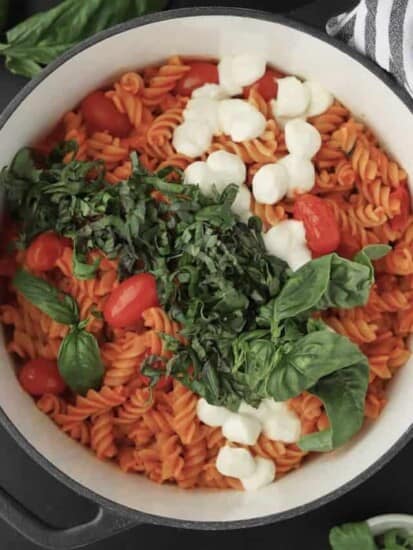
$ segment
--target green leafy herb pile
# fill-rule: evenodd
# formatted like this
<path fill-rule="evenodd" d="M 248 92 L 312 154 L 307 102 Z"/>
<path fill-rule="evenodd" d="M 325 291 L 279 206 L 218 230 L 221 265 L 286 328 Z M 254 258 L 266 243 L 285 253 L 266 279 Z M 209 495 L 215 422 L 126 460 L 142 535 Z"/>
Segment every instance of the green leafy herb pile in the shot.
<path fill-rule="evenodd" d="M 55 7 L 47 11 L 39 13 L 20 23 L 6 33 L 7 42 L 0 45 L 0 53 L 6 57 L 6 66 L 11 72 L 25 76 L 32 77 L 39 73 L 42 68 L 64 52 L 76 44 L 100 31 L 133 18 L 152 11 L 162 10 L 168 3 L 164 0 L 64 0 Z M 0 4 L 1 10 L 5 12 L 7 7 L 4 0 Z"/>
<path fill-rule="evenodd" d="M 330 543 L 332 550 L 413 550 L 413 533 L 410 533 L 403 529 L 392 529 L 381 535 L 375 538 L 371 532 L 366 522 L 360 522 L 356 523 L 350 523 L 335 527 L 330 532 Z"/>
<path fill-rule="evenodd" d="M 51 229 L 74 240 L 74 272 L 79 277 L 92 277 L 96 266 L 85 264 L 86 252 L 97 247 L 111 258 L 120 257 L 120 273 L 123 278 L 140 271 L 150 271 L 156 276 L 160 301 L 170 316 L 182 325 L 186 344 L 165 336 L 169 347 L 175 353 L 166 366 L 168 372 L 211 403 L 236 410 L 242 399 L 255 406 L 266 396 L 281 402 L 306 390 L 318 396 L 323 402 L 330 421 L 330 429 L 303 437 L 300 444 L 303 449 L 325 451 L 335 448 L 347 441 L 361 427 L 368 380 L 367 358 L 346 338 L 330 330 L 323 322 L 312 318 L 314 312 L 332 307 L 349 308 L 366 304 L 375 273 L 371 262 L 387 253 L 388 247 L 379 245 L 367 247 L 351 261 L 332 254 L 313 260 L 294 273 L 280 260 L 266 253 L 261 234 L 261 221 L 253 217 L 246 226 L 230 210 L 238 188 L 229 185 L 223 193 L 205 197 L 197 187 L 164 181 L 165 173 L 150 175 L 141 169 L 136 158 L 132 157 L 134 172 L 130 179 L 115 186 L 106 185 L 101 165 L 74 161 L 64 166 L 56 153 L 48 162 L 48 167 L 39 170 L 35 167 L 29 150 L 23 149 L 0 175 L 0 186 L 5 192 L 9 209 L 21 222 L 21 245 L 26 246 L 35 235 Z M 156 381 L 160 371 L 152 368 L 150 359 L 143 372 Z M 153 191 L 161 192 L 167 200 L 159 201 L 152 197 Z M 90 182 L 86 177 L 93 168 L 96 178 Z"/>

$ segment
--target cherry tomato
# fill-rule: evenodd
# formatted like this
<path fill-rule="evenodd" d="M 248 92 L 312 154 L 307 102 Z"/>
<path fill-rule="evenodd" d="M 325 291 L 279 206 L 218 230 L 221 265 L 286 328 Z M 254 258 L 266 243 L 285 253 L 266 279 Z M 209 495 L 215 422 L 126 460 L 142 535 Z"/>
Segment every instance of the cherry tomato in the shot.
<path fill-rule="evenodd" d="M 48 360 L 41 358 L 30 360 L 22 367 L 18 375 L 20 383 L 24 390 L 31 395 L 38 396 L 47 393 L 58 395 L 64 392 L 67 386 L 59 374 L 57 362 Z"/>
<path fill-rule="evenodd" d="M 164 376 L 160 378 L 155 387 L 159 390 L 167 390 L 171 389 L 173 380 L 174 379 L 170 376 Z"/>
<path fill-rule="evenodd" d="M 0 260 L 0 276 L 9 278 L 13 277 L 17 269 L 17 264 L 16 260 L 14 256 L 10 255 L 10 256 L 1 257 Z"/>
<path fill-rule="evenodd" d="M 26 259 L 26 263 L 29 269 L 33 271 L 46 271 L 50 270 L 54 267 L 56 262 L 63 252 L 64 245 L 62 239 L 54 233 L 49 232 L 41 234 L 32 241 L 27 250 Z"/>
<path fill-rule="evenodd" d="M 257 85 L 257 89 L 259 93 L 264 99 L 265 101 L 269 101 L 277 97 L 278 87 L 277 78 L 282 78 L 283 74 L 275 70 L 271 69 L 267 69 L 264 75 L 253 84 L 244 88 L 243 94 L 245 98 L 248 98 L 250 91 L 252 87 Z"/>
<path fill-rule="evenodd" d="M 218 84 L 219 81 L 217 65 L 207 62 L 194 62 L 190 64 L 190 69 L 177 84 L 177 91 L 179 95 L 190 96 L 194 89 L 198 88 L 207 83 L 211 83 Z"/>
<path fill-rule="evenodd" d="M 315 256 L 327 254 L 336 250 L 340 242 L 340 235 L 339 228 L 332 210 L 326 201 L 313 195 L 305 194 L 297 197 L 294 206 L 294 218 L 303 221 L 306 233 L 307 244 Z"/>
<path fill-rule="evenodd" d="M 104 91 L 94 91 L 81 102 L 81 111 L 89 131 L 108 131 L 116 137 L 126 137 L 130 132 L 132 128 L 131 124 L 127 115 L 119 112 L 111 100 L 105 96 Z"/>
<path fill-rule="evenodd" d="M 143 312 L 150 307 L 159 305 L 157 294 L 156 281 L 152 274 L 144 273 L 133 276 L 125 280 L 116 288 L 112 292 L 107 300 L 103 311 L 105 320 L 109 325 L 115 328 L 121 328 L 129 326 L 139 321 Z"/>
<path fill-rule="evenodd" d="M 400 213 L 393 217 L 390 221 L 391 228 L 395 231 L 402 231 L 406 228 L 408 221 L 410 213 L 410 208 L 411 198 L 409 193 L 405 185 L 401 185 L 398 189 L 391 193 L 390 199 L 395 198 L 399 199 L 401 207 Z"/>

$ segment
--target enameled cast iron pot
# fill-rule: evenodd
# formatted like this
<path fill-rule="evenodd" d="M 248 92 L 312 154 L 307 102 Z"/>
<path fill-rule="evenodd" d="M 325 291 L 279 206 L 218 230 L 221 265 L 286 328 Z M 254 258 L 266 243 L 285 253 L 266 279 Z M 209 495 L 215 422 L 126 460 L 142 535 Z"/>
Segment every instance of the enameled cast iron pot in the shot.
<path fill-rule="evenodd" d="M 62 482 L 100 505 L 99 514 L 92 522 L 69 530 L 53 531 L 30 516 L 5 493 L 0 492 L 0 516 L 38 544 L 61 549 L 77 547 L 137 523 L 154 523 L 171 526 L 201 529 L 225 529 L 256 526 L 293 517 L 313 509 L 341 495 L 373 474 L 404 446 L 413 432 L 413 402 L 409 388 L 413 379 L 413 361 L 400 370 L 390 387 L 388 404 L 379 420 L 369 425 L 345 448 L 309 461 L 301 469 L 273 484 L 256 492 L 184 491 L 172 486 L 159 486 L 139 476 L 126 475 L 109 463 L 100 462 L 86 450 L 58 430 L 34 405 L 31 399 L 19 386 L 2 340 L 0 346 L 0 422 L 31 457 Z M 22 145 L 30 143 L 86 94 L 108 82 L 124 70 L 158 62 L 172 54 L 213 57 L 240 52 L 257 52 L 283 71 L 318 80 L 378 134 L 386 147 L 404 167 L 413 182 L 413 156 L 410 151 L 413 132 L 413 103 L 391 79 L 372 64 L 324 34 L 279 16 L 242 9 L 194 8 L 147 16 L 112 29 L 86 41 L 53 64 L 36 79 L 29 83 L 4 112 L 0 120 L 0 166 L 6 165 Z"/>

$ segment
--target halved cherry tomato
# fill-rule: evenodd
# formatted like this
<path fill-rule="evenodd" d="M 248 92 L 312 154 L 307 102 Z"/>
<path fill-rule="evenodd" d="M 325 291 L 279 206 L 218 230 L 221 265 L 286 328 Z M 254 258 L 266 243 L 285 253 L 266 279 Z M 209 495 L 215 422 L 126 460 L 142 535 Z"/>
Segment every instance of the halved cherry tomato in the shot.
<path fill-rule="evenodd" d="M 401 208 L 400 213 L 393 217 L 390 221 L 391 228 L 395 231 L 402 231 L 406 228 L 408 221 L 410 213 L 411 207 L 411 198 L 409 193 L 405 185 L 400 185 L 400 187 L 396 190 L 390 194 L 390 199 L 399 199 Z"/>
<path fill-rule="evenodd" d="M 250 91 L 253 86 L 257 86 L 257 90 L 264 99 L 266 101 L 276 98 L 278 90 L 277 78 L 280 78 L 284 76 L 282 73 L 273 69 L 267 69 L 264 75 L 253 84 L 244 88 L 243 93 L 244 97 L 248 98 Z"/>
<path fill-rule="evenodd" d="M 59 372 L 57 362 L 48 360 L 41 358 L 29 360 L 21 369 L 18 376 L 20 383 L 24 390 L 31 395 L 36 396 L 48 393 L 56 395 L 63 393 L 66 389 L 66 385 Z"/>
<path fill-rule="evenodd" d="M 338 254 L 343 257 L 351 260 L 360 251 L 360 247 L 357 242 L 351 235 L 345 233 L 341 235 L 339 245 L 337 249 Z"/>
<path fill-rule="evenodd" d="M 139 321 L 143 312 L 150 307 L 159 305 L 157 293 L 156 280 L 151 274 L 144 273 L 133 276 L 125 280 L 116 288 L 112 292 L 107 300 L 103 311 L 105 320 L 109 325 L 115 328 L 121 328 L 129 326 Z"/>
<path fill-rule="evenodd" d="M 340 241 L 340 231 L 332 210 L 326 201 L 313 195 L 305 194 L 296 198 L 294 206 L 294 218 L 303 221 L 305 229 L 307 244 L 315 256 L 320 256 L 335 251 L 339 245 Z"/>
<path fill-rule="evenodd" d="M 168 390 L 170 389 L 172 385 L 173 379 L 171 376 L 162 376 L 157 383 L 155 387 L 159 390 Z"/>
<path fill-rule="evenodd" d="M 26 257 L 26 263 L 28 268 L 33 271 L 47 271 L 53 269 L 58 258 L 62 255 L 64 246 L 61 238 L 54 233 L 50 232 L 41 234 L 32 241 L 27 250 Z"/>
<path fill-rule="evenodd" d="M 90 132 L 107 130 L 116 137 L 126 137 L 132 129 L 132 126 L 127 115 L 119 112 L 111 100 L 105 96 L 104 91 L 95 91 L 88 95 L 81 103 L 81 111 L 87 127 Z"/>
<path fill-rule="evenodd" d="M 190 96 L 194 89 L 198 88 L 207 83 L 212 83 L 217 84 L 219 81 L 217 65 L 207 62 L 194 62 L 190 64 L 190 69 L 182 78 L 178 83 L 176 88 L 179 95 Z"/>

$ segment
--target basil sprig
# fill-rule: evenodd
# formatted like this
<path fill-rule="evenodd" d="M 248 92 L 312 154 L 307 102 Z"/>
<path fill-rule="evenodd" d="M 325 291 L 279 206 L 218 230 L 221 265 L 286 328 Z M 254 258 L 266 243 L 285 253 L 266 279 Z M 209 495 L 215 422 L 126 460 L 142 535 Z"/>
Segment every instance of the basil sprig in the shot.
<path fill-rule="evenodd" d="M 163 9 L 166 4 L 165 0 L 64 0 L 50 10 L 38 13 L 20 23 L 6 33 L 7 43 L 0 45 L 0 53 L 6 57 L 6 66 L 11 72 L 25 76 L 32 77 L 39 73 L 42 67 L 79 42 L 92 35 L 102 30 L 149 12 Z"/>
<path fill-rule="evenodd" d="M 84 394 L 90 389 L 97 389 L 101 387 L 104 371 L 104 367 L 101 359 L 97 342 L 94 336 L 85 330 L 87 321 L 80 321 L 78 305 L 74 299 L 69 295 L 61 292 L 44 280 L 20 269 L 13 278 L 13 285 L 27 300 L 55 321 L 70 326 L 70 330 L 63 340 L 59 349 L 58 358 L 58 368 L 62 377 L 70 388 L 77 393 Z"/>
<path fill-rule="evenodd" d="M 380 535 L 374 537 L 366 521 L 348 523 L 334 527 L 330 530 L 329 541 L 332 550 L 413 550 L 413 533 L 410 533 L 404 529 L 398 528 L 391 529 Z"/>

